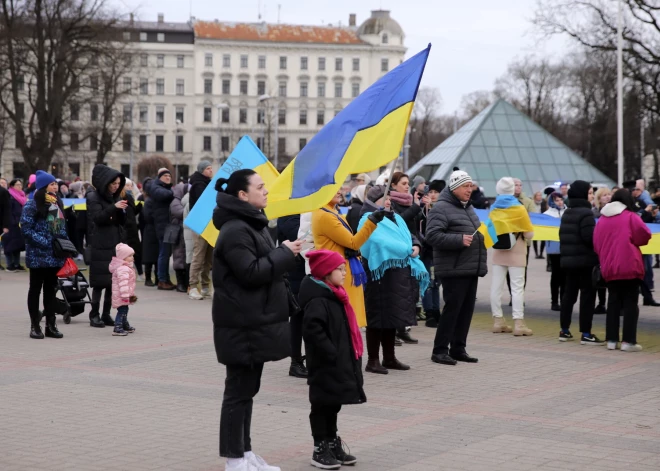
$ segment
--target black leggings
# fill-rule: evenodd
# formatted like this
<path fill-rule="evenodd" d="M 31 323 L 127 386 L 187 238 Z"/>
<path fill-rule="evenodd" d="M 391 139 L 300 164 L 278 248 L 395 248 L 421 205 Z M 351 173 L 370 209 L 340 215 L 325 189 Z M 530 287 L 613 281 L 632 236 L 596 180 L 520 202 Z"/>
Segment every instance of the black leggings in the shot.
<path fill-rule="evenodd" d="M 157 274 L 157 270 L 158 269 L 154 270 L 156 264 L 151 263 L 147 263 L 145 264 L 144 265 L 144 271 L 145 277 L 147 280 L 151 280 L 152 271 Z"/>
<path fill-rule="evenodd" d="M 533 244 L 534 250 L 536 256 L 543 255 L 543 252 L 545 248 L 545 241 L 541 241 L 540 246 L 540 251 L 539 253 L 538 246 L 538 242 L 537 240 L 533 240 Z"/>
<path fill-rule="evenodd" d="M 382 344 L 384 360 L 391 360 L 395 358 L 395 341 L 396 329 L 378 329 L 367 327 L 366 334 L 368 357 L 369 360 L 379 360 L 379 355 L 380 345 Z"/>
<path fill-rule="evenodd" d="M 565 272 L 561 267 L 560 258 L 560 254 L 548 254 L 547 257 L 550 262 L 551 270 L 550 289 L 551 287 L 551 304 L 559 304 L 563 295 L 565 280 Z"/>
<path fill-rule="evenodd" d="M 55 298 L 57 282 L 57 273 L 60 268 L 49 267 L 45 268 L 30 268 L 29 273 L 29 285 L 27 303 L 30 318 L 33 325 L 38 325 L 41 317 L 39 310 L 39 299 L 43 289 L 43 300 L 44 316 L 47 318 L 51 316 L 55 316 Z"/>
<path fill-rule="evenodd" d="M 337 438 L 337 418 L 338 414 L 341 409 L 341 404 L 329 405 L 311 403 L 311 411 L 309 416 L 311 429 L 315 444 L 318 444 L 325 440 L 331 441 Z"/>

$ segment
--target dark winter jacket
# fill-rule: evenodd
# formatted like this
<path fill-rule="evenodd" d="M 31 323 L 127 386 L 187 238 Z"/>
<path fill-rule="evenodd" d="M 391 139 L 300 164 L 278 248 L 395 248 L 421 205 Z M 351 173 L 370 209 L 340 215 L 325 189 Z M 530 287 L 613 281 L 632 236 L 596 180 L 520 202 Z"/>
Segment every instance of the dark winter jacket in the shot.
<path fill-rule="evenodd" d="M 7 189 L 0 187 L 0 233 L 4 229 L 9 229 L 11 225 L 11 203 L 10 201 L 11 197 Z"/>
<path fill-rule="evenodd" d="M 281 246 L 284 241 L 295 241 L 298 237 L 298 233 L 300 225 L 300 215 L 292 215 L 278 218 L 277 223 L 277 232 L 278 244 Z M 297 296 L 299 292 L 302 280 L 305 276 L 305 260 L 299 255 L 296 259 L 296 266 L 288 272 L 288 278 L 292 292 Z"/>
<path fill-rule="evenodd" d="M 66 227 L 63 223 L 57 233 L 53 233 L 51 226 L 47 219 L 38 213 L 36 203 L 33 198 L 27 202 L 23 209 L 20 224 L 26 246 L 26 266 L 31 269 L 34 268 L 57 268 L 62 267 L 65 261 L 64 258 L 59 258 L 54 255 L 53 250 L 53 242 L 55 238 L 67 239 Z M 61 206 L 61 200 L 57 202 Z"/>
<path fill-rule="evenodd" d="M 593 241 L 593 235 L 595 227 L 595 219 L 593 215 L 591 203 L 586 199 L 570 197 L 570 207 L 565 211 L 561 220 L 559 232 L 560 242 L 561 267 L 565 269 L 578 268 L 591 268 L 598 264 L 598 258 L 594 250 Z"/>
<path fill-rule="evenodd" d="M 184 207 L 181 201 L 183 197 L 187 192 L 187 185 L 184 183 L 179 183 L 172 188 L 174 198 L 170 205 L 170 223 L 179 227 L 178 243 L 172 247 L 173 267 L 176 270 L 183 270 L 186 266 L 186 250 L 183 229 L 183 218 Z"/>
<path fill-rule="evenodd" d="M 10 213 L 11 223 L 9 227 L 9 232 L 2 236 L 2 244 L 3 250 L 6 254 L 24 251 L 25 249 L 25 242 L 20 227 L 20 223 L 23 207 L 17 200 L 10 196 Z"/>
<path fill-rule="evenodd" d="M 190 209 L 192 209 L 199 198 L 205 190 L 211 180 L 210 178 L 197 171 L 190 177 L 189 182 L 191 186 L 189 192 Z"/>
<path fill-rule="evenodd" d="M 353 197 L 351 200 L 351 207 L 346 215 L 346 219 L 354 234 L 357 233 L 360 219 L 363 206 L 363 202 L 357 197 Z"/>
<path fill-rule="evenodd" d="M 250 365 L 283 359 L 290 355 L 289 301 L 283 275 L 294 268 L 296 263 L 294 255 L 285 245 L 276 249 L 267 229 L 268 221 L 265 215 L 251 205 L 225 193 L 219 192 L 216 199 L 217 205 L 213 215 L 213 223 L 220 232 L 214 249 L 212 272 L 214 291 L 212 313 L 214 328 L 214 341 L 218 362 L 228 365 Z"/>
<path fill-rule="evenodd" d="M 484 277 L 487 273 L 487 255 L 483 236 L 477 230 L 480 225 L 479 219 L 469 201 L 465 207 L 455 195 L 446 187 L 441 193 L 438 199 L 429 213 L 426 230 L 426 243 L 433 247 L 435 275 L 436 279 L 475 276 Z M 472 244 L 468 247 L 463 246 L 463 235 L 471 235 L 474 233 Z"/>
<path fill-rule="evenodd" d="M 158 259 L 159 249 L 158 240 L 155 227 L 155 223 L 153 215 L 154 208 L 154 204 L 152 199 L 148 197 L 145 201 L 140 215 L 143 226 L 142 249 L 142 264 L 156 264 Z"/>
<path fill-rule="evenodd" d="M 135 252 L 135 258 L 138 262 L 141 260 L 142 246 L 138 226 L 137 215 L 142 211 L 142 205 L 137 205 L 132 195 L 127 192 L 125 198 L 128 204 L 125 212 L 126 220 L 125 224 L 126 242 Z"/>
<path fill-rule="evenodd" d="M 483 194 L 480 189 L 476 189 L 478 190 L 472 192 L 470 202 L 471 200 L 472 206 L 476 209 L 487 209 L 490 205 L 488 200 Z"/>
<path fill-rule="evenodd" d="M 87 260 L 90 270 L 90 286 L 97 288 L 112 288 L 112 275 L 109 270 L 109 264 L 115 254 L 115 246 L 121 242 L 126 243 L 126 232 L 124 227 L 126 223 L 126 212 L 114 206 L 120 200 L 119 196 L 125 184 L 125 177 L 118 171 L 101 164 L 94 166 L 92 177 L 92 184 L 94 188 L 87 192 L 86 197 L 88 232 Z M 117 177 L 121 178 L 118 190 L 113 195 L 107 194 L 107 188 Z"/>
<path fill-rule="evenodd" d="M 153 209 L 152 216 L 153 216 L 156 233 L 159 241 L 163 241 L 165 230 L 170 221 L 169 207 L 174 197 L 171 184 L 166 184 L 160 180 L 152 180 L 149 186 L 148 191 L 149 197 L 152 201 Z"/>
<path fill-rule="evenodd" d="M 417 236 L 418 229 L 417 228 L 418 219 L 420 215 L 421 211 L 421 207 L 418 205 L 413 203 L 411 206 L 405 206 L 395 202 L 391 200 L 391 207 L 394 212 L 400 216 L 405 221 L 408 228 L 412 236 Z"/>
<path fill-rule="evenodd" d="M 310 403 L 325 405 L 356 404 L 366 402 L 366 396 L 363 388 L 362 363 L 361 359 L 355 359 L 349 327 L 344 307 L 330 289 L 320 285 L 307 276 L 301 284 L 300 303 L 304 310 L 303 325 L 303 336 L 307 361 L 308 372 L 309 397 Z"/>

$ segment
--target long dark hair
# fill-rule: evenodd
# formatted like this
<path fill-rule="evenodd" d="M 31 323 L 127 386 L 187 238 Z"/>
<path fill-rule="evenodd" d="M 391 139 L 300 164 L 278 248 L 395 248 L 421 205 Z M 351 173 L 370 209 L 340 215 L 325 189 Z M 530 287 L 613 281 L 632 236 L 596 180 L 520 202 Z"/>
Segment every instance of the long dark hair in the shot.
<path fill-rule="evenodd" d="M 37 217 L 43 218 L 45 219 L 47 217 L 49 208 L 50 205 L 46 203 L 45 198 L 47 192 L 45 187 L 35 191 L 34 198 L 36 209 Z M 55 195 L 51 194 L 57 198 L 57 204 L 63 212 L 63 204 L 60 198 Z"/>
<path fill-rule="evenodd" d="M 248 188 L 250 184 L 250 177 L 258 173 L 251 169 L 242 169 L 234 172 L 230 175 L 229 179 L 219 178 L 216 182 L 215 187 L 216 191 L 225 193 L 232 196 L 237 197 L 240 191 L 248 192 Z M 226 188 L 222 187 L 226 185 Z"/>
<path fill-rule="evenodd" d="M 623 188 L 616 191 L 611 198 L 611 202 L 619 202 L 625 205 L 627 209 L 633 212 L 637 212 L 637 207 L 636 207 L 634 198 L 629 190 Z"/>

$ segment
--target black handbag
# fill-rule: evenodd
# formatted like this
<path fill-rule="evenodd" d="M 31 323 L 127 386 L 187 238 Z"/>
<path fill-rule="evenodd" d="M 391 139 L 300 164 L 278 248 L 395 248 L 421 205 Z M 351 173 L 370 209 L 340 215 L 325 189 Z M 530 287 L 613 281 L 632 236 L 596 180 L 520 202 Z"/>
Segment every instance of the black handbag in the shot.
<path fill-rule="evenodd" d="M 63 258 L 74 257 L 78 255 L 78 251 L 73 243 L 67 239 L 59 238 L 55 238 L 52 243 L 54 255 L 58 258 Z"/>
<path fill-rule="evenodd" d="M 291 289 L 289 280 L 284 276 L 284 281 L 286 288 L 288 297 L 289 311 L 289 316 L 291 317 L 302 312 L 302 310 L 296 298 Z"/>
<path fill-rule="evenodd" d="M 163 240 L 166 243 L 173 245 L 177 245 L 179 241 L 180 234 L 180 230 L 181 226 L 176 224 L 168 224 L 165 229 Z"/>
<path fill-rule="evenodd" d="M 597 265 L 592 268 L 592 284 L 595 289 L 606 288 L 607 286 L 606 282 L 602 276 L 600 264 Z"/>

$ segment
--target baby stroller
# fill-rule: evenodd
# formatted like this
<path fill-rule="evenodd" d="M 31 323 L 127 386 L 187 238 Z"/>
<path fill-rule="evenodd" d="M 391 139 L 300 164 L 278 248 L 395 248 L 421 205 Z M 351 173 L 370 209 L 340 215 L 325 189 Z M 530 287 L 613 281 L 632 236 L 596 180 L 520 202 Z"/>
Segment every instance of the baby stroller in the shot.
<path fill-rule="evenodd" d="M 70 324 L 72 318 L 84 312 L 85 304 L 91 304 L 91 298 L 89 292 L 89 284 L 82 272 L 86 268 L 80 268 L 77 274 L 71 276 L 62 278 L 58 277 L 57 284 L 57 290 L 61 295 L 62 299 L 58 298 L 56 292 L 56 314 L 61 314 L 65 324 Z"/>

